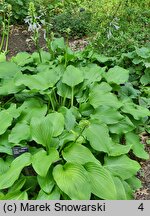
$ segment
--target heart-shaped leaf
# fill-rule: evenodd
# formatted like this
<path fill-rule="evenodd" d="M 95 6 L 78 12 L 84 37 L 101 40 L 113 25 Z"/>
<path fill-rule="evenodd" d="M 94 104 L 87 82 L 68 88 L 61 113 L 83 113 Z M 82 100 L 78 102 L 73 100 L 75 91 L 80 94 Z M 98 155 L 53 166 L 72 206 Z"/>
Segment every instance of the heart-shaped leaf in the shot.
<path fill-rule="evenodd" d="M 53 170 L 53 175 L 56 182 L 59 188 L 65 193 L 73 200 L 88 200 L 90 199 L 91 191 L 91 186 L 90 186 L 87 173 L 83 166 L 79 164 L 70 163 L 66 163 L 63 167 L 63 165 L 57 165 Z"/>
<path fill-rule="evenodd" d="M 39 175 L 43 177 L 45 177 L 46 176 L 49 169 L 52 163 L 58 160 L 59 158 L 59 154 L 57 150 L 53 148 L 49 149 L 49 154 L 46 154 L 48 153 L 44 150 L 41 150 L 37 152 L 37 153 L 32 156 L 32 164 L 34 169 L 37 173 Z"/>
<path fill-rule="evenodd" d="M 90 183 L 92 188 L 92 193 L 99 197 L 99 198 L 112 200 L 116 199 L 116 189 L 114 184 L 113 179 L 111 176 L 110 172 L 104 168 L 100 165 L 95 163 L 89 162 L 84 165 L 85 168 L 88 173 L 90 179 Z"/>

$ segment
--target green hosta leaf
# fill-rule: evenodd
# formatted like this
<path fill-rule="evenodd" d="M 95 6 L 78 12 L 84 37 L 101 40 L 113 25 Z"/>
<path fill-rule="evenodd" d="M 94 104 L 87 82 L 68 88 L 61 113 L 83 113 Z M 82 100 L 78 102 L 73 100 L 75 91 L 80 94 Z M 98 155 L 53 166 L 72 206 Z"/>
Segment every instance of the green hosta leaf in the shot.
<path fill-rule="evenodd" d="M 114 83 L 119 85 L 124 83 L 128 81 L 129 75 L 129 70 L 127 70 L 121 67 L 117 66 L 113 67 L 115 68 L 108 69 L 110 70 L 104 75 L 106 76 L 104 76 L 108 83 Z"/>
<path fill-rule="evenodd" d="M 76 123 L 76 119 L 71 110 L 72 109 L 67 109 L 66 107 L 62 107 L 59 109 L 59 113 L 60 112 L 64 115 L 65 121 L 65 128 L 69 131 L 73 129 Z"/>
<path fill-rule="evenodd" d="M 6 62 L 6 55 L 4 53 L 0 53 L 0 64 L 2 62 Z"/>
<path fill-rule="evenodd" d="M 26 52 L 19 52 L 17 55 L 11 58 L 11 61 L 15 63 L 20 66 L 24 66 L 25 65 L 33 62 L 33 60 L 30 54 Z"/>
<path fill-rule="evenodd" d="M 71 99 L 69 98 L 71 98 L 71 93 L 72 91 L 70 86 L 68 86 L 65 84 L 61 82 L 58 82 L 57 87 L 57 94 L 62 97 L 67 98 Z"/>
<path fill-rule="evenodd" d="M 0 65 L 0 78 L 4 79 L 8 78 L 6 79 L 13 77 L 16 73 L 20 72 L 20 68 L 14 63 L 10 62 L 1 62 Z"/>
<path fill-rule="evenodd" d="M 15 84 L 14 80 L 12 79 L 7 79 L 9 80 L 5 80 L 1 82 L 0 87 L 0 95 L 5 95 L 14 94 L 18 92 L 23 88 L 21 87 L 17 87 Z"/>
<path fill-rule="evenodd" d="M 56 186 L 53 191 L 50 193 L 46 193 L 42 190 L 41 189 L 38 195 L 36 200 L 59 200 L 60 198 L 60 192 L 58 188 Z"/>
<path fill-rule="evenodd" d="M 111 133 L 120 134 L 126 133 L 131 131 L 135 129 L 135 127 L 128 117 L 127 116 L 123 119 L 119 121 L 121 122 L 116 123 L 118 124 L 110 125 L 109 128 Z"/>
<path fill-rule="evenodd" d="M 20 191 L 24 185 L 26 181 L 26 177 L 23 177 L 21 178 L 14 183 L 12 187 L 11 185 L 11 187 L 8 191 L 9 193 L 12 192 L 16 191 Z"/>
<path fill-rule="evenodd" d="M 9 168 L 10 164 L 9 162 L 5 161 L 1 158 L 0 159 L 0 175 L 1 175 L 5 173 L 6 173 Z"/>
<path fill-rule="evenodd" d="M 5 133 L 5 132 L 10 125 L 12 124 L 13 118 L 17 118 L 19 115 L 19 113 L 17 109 L 16 110 L 16 106 L 15 104 L 11 104 L 11 106 L 6 110 L 7 109 L 0 111 L 0 123 L 1 121 L 0 128 L 0 135 L 4 133 Z"/>
<path fill-rule="evenodd" d="M 88 162 L 92 162 L 99 163 L 99 162 L 94 156 L 90 150 L 86 147 L 80 144 L 78 144 L 72 143 L 74 144 L 70 144 L 68 147 L 64 148 L 63 152 L 62 153 L 63 157 L 67 162 L 71 162 L 76 163 L 84 164 Z"/>
<path fill-rule="evenodd" d="M 13 191 L 15 192 L 10 192 L 5 195 L 3 199 L 6 200 L 28 200 L 28 195 L 26 191 L 22 192 L 20 191 Z"/>
<path fill-rule="evenodd" d="M 9 142 L 8 141 L 8 137 L 9 133 L 7 130 L 7 132 L 0 136 L 0 153 L 5 153 L 9 155 L 12 155 L 12 150 L 13 144 Z"/>
<path fill-rule="evenodd" d="M 46 176 L 49 169 L 52 163 L 58 160 L 59 158 L 59 154 L 57 150 L 53 148 L 49 149 L 49 154 L 46 154 L 48 153 L 44 150 L 41 150 L 37 152 L 37 153 L 32 156 L 32 164 L 34 169 L 37 173 L 39 175 L 43 177 L 45 177 Z"/>
<path fill-rule="evenodd" d="M 73 87 L 77 85 L 82 82 L 83 82 L 83 74 L 82 70 L 79 69 L 71 65 L 69 65 L 64 73 L 62 80 L 62 82 L 66 84 L 71 87 Z"/>
<path fill-rule="evenodd" d="M 53 137 L 57 137 L 58 136 L 63 132 L 64 128 L 64 116 L 60 113 L 57 112 L 49 114 L 47 116 L 51 122 L 52 123 Z"/>
<path fill-rule="evenodd" d="M 125 181 L 130 185 L 133 190 L 136 190 L 142 187 L 142 183 L 141 182 L 137 177 L 134 176 L 130 178 Z"/>
<path fill-rule="evenodd" d="M 116 189 L 114 184 L 113 179 L 111 176 L 111 175 L 108 170 L 107 170 L 101 166 L 95 163 L 90 162 L 84 165 L 84 166 L 86 170 L 87 171 L 89 176 L 90 182 L 92 189 L 92 193 L 99 197 L 99 198 L 112 200 L 116 199 Z"/>
<path fill-rule="evenodd" d="M 103 124 L 94 124 L 92 123 L 89 127 L 85 129 L 84 134 L 92 147 L 94 149 L 98 151 L 108 152 L 106 153 L 108 153 L 110 148 L 112 145 L 112 141 L 109 135 L 107 126 L 106 125 L 102 123 Z"/>
<path fill-rule="evenodd" d="M 36 117 L 40 119 L 41 118 L 45 116 L 47 112 L 47 105 L 46 105 L 41 101 L 35 98 L 30 98 L 26 100 L 25 100 L 23 104 L 19 107 L 20 113 L 21 111 L 21 115 L 20 117 L 21 121 L 25 121 L 30 122 L 30 121 L 32 117 Z"/>
<path fill-rule="evenodd" d="M 31 120 L 31 125 L 30 123 L 31 129 L 31 134 L 32 138 L 35 142 L 44 146 L 50 146 L 51 138 L 52 140 L 53 130 L 53 126 L 51 120 L 52 119 L 48 117 L 50 116 L 47 116 L 40 119 L 35 117 L 34 116 Z"/>
<path fill-rule="evenodd" d="M 91 83 L 98 82 L 102 79 L 102 76 L 101 75 L 103 71 L 101 67 L 100 67 L 95 64 L 91 65 L 90 65 L 86 67 L 83 67 L 82 70 L 84 74 L 85 83 L 86 85 L 90 85 Z"/>
<path fill-rule="evenodd" d="M 143 48 L 136 48 L 136 51 L 137 55 L 145 59 L 148 58 L 150 58 L 150 49 L 146 47 L 141 47 Z"/>
<path fill-rule="evenodd" d="M 97 87 L 93 89 L 92 89 L 89 95 L 89 100 L 91 105 L 95 108 L 97 108 L 102 105 L 109 106 L 117 109 L 122 106 L 122 103 L 117 99 L 116 95 L 110 92 L 102 91 L 101 88 Z"/>
<path fill-rule="evenodd" d="M 63 37 L 59 38 L 55 38 L 51 43 L 51 48 L 53 51 L 53 52 L 57 50 L 55 49 L 65 50 L 66 48 L 65 42 Z"/>
<path fill-rule="evenodd" d="M 73 200 L 89 200 L 90 198 L 91 192 L 91 188 L 89 182 L 87 173 L 83 166 L 79 164 L 70 163 L 66 163 L 64 166 L 60 165 L 57 165 L 53 170 L 53 175 L 56 182 L 59 188 L 65 193 Z"/>
<path fill-rule="evenodd" d="M 37 179 L 39 184 L 41 188 L 44 192 L 48 194 L 49 192 L 50 194 L 55 184 L 55 182 L 52 175 L 52 168 L 47 174 L 45 177 L 39 176 L 38 174 Z"/>
<path fill-rule="evenodd" d="M 31 154 L 29 153 L 25 153 L 15 159 L 11 164 L 10 168 L 5 173 L 1 175 L 0 176 L 0 189 L 4 189 L 12 186 L 14 183 L 18 178 L 23 168 L 30 165 L 31 163 Z"/>
<path fill-rule="evenodd" d="M 126 182 L 117 177 L 113 177 L 114 182 L 116 186 L 117 196 L 117 200 L 129 200 L 133 199 L 133 192 L 130 187 Z"/>
<path fill-rule="evenodd" d="M 30 138 L 30 129 L 29 125 L 25 122 L 19 123 L 19 121 L 11 131 L 10 135 L 9 136 L 9 142 L 17 144 L 21 142 L 19 141 L 25 140 L 29 140 Z"/>
<path fill-rule="evenodd" d="M 125 133 L 126 144 L 128 145 L 132 145 L 132 149 L 134 154 L 138 157 L 143 159 L 147 159 L 145 160 L 149 159 L 149 155 L 144 149 L 144 144 L 141 143 L 140 140 L 139 136 L 133 133 L 134 132 L 130 132 L 126 134 Z"/>
<path fill-rule="evenodd" d="M 149 84 L 150 82 L 150 68 L 147 68 L 144 72 L 145 74 L 141 77 L 140 81 L 143 86 L 144 84 L 144 86 Z"/>
<path fill-rule="evenodd" d="M 127 154 L 130 150 L 132 146 L 133 145 L 129 145 L 125 146 L 127 145 L 114 144 L 110 149 L 110 151 L 108 155 L 111 156 L 119 156 L 125 154 Z"/>
<path fill-rule="evenodd" d="M 129 178 L 136 174 L 139 169 L 140 169 L 140 164 L 133 160 L 131 160 L 128 156 L 124 155 L 120 155 L 122 156 L 114 157 L 105 157 L 104 162 L 105 160 L 104 167 L 106 168 L 115 176 L 120 177 L 124 180 Z"/>
<path fill-rule="evenodd" d="M 101 122 L 103 122 L 107 124 L 115 124 L 119 122 L 120 120 L 124 118 L 116 109 L 111 108 L 107 106 L 101 106 L 99 107 L 95 110 L 94 114 L 91 115 L 91 119 L 97 119 Z"/>
<path fill-rule="evenodd" d="M 128 113 L 132 115 L 136 120 L 140 120 L 142 118 L 150 116 L 150 112 L 147 108 L 140 106 L 137 105 L 132 103 L 125 103 L 121 110 L 126 113 Z"/>

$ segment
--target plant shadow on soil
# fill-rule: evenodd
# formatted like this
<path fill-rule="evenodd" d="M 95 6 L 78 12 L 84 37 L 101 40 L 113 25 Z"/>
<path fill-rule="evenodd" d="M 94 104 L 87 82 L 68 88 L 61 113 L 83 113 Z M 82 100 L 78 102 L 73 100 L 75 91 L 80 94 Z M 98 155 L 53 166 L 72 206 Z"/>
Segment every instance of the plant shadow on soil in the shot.
<path fill-rule="evenodd" d="M 8 46 L 9 52 L 7 56 L 7 60 L 8 60 L 19 52 L 26 52 L 31 53 L 35 51 L 36 51 L 36 49 L 30 37 L 31 35 L 28 31 L 24 26 L 12 26 L 11 29 L 10 37 L 9 42 L 9 48 Z M 137 177 L 141 180 L 142 184 L 142 188 L 136 191 L 135 195 L 135 199 L 138 200 L 150 200 L 150 159 L 146 161 L 141 160 L 139 160 L 138 161 L 142 167 L 140 171 L 138 172 Z M 70 43 L 71 47 L 75 50 L 79 49 L 83 49 L 88 43 L 85 38 L 80 40 L 77 40 L 73 41 L 73 39 Z M 46 49 L 44 38 L 41 35 L 40 42 L 40 46 Z M 150 156 L 150 146 L 146 145 L 146 149 Z M 141 139 L 144 145 L 145 145 L 145 140 L 143 139 L 145 138 Z M 0 39 L 1 41 L 1 36 Z"/>

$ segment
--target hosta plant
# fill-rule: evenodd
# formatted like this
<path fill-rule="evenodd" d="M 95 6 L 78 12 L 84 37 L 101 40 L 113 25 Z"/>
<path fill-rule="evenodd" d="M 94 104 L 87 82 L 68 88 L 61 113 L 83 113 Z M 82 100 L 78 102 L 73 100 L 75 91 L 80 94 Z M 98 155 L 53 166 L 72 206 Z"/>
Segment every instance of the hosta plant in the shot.
<path fill-rule="evenodd" d="M 1 98 L 0 123 L 0 200 L 20 199 L 25 200 L 29 199 L 46 200 L 68 199 L 77 200 L 102 199 L 115 200 L 120 200 L 133 199 L 133 192 L 142 185 L 136 176 L 140 168 L 139 164 L 134 158 L 148 159 L 149 155 L 144 151 L 144 146 L 140 141 L 138 134 L 138 127 L 146 122 L 150 114 L 149 110 L 133 102 L 132 98 L 123 98 L 118 96 L 123 84 L 127 82 L 129 77 L 129 71 L 119 66 L 113 66 L 108 69 L 106 61 L 106 67 L 102 67 L 95 63 L 90 63 L 90 57 L 88 61 L 83 61 L 81 57 L 83 53 L 61 52 L 66 46 L 55 42 L 63 42 L 60 39 L 52 42 L 54 53 L 53 58 L 49 53 L 41 52 L 43 62 L 40 62 L 38 53 L 29 54 L 27 53 L 20 53 L 13 57 L 10 62 L 4 62 L 0 63 L 0 94 Z M 15 158 L 12 154 L 12 150 L 16 147 L 27 147 L 28 151 Z"/>

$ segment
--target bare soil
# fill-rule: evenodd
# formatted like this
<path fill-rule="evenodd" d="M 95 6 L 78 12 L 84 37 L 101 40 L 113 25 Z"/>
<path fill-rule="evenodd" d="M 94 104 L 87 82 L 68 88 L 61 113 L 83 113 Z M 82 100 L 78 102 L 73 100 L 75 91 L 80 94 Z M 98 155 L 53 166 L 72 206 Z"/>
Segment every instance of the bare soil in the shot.
<path fill-rule="evenodd" d="M 19 52 L 21 52 L 25 51 L 31 53 L 35 51 L 36 49 L 32 41 L 31 40 L 31 35 L 28 31 L 24 26 L 12 26 L 11 29 L 9 44 L 9 52 L 7 56 L 8 60 Z M 141 160 L 140 162 L 138 159 L 138 161 L 141 165 L 141 169 L 138 174 L 137 177 L 141 180 L 142 184 L 142 188 L 136 191 L 135 194 L 135 199 L 138 200 L 150 200 L 150 160 L 145 161 Z M 73 50 L 83 49 L 88 43 L 86 39 L 74 40 L 70 41 L 70 45 Z M 148 135 L 145 135 L 140 138 L 145 146 L 146 149 L 150 156 L 150 146 L 146 145 L 146 140 L 148 139 Z M 45 43 L 43 37 L 41 37 L 40 40 L 40 45 L 45 48 Z"/>

